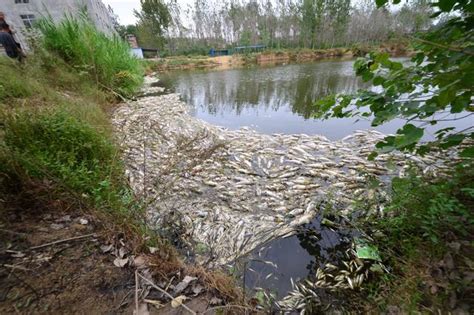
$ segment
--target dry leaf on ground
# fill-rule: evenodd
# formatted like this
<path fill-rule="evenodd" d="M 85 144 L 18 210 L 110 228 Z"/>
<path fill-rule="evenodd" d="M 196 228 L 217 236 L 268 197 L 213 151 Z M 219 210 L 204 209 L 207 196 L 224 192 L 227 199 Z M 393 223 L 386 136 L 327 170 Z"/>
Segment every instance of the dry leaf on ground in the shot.
<path fill-rule="evenodd" d="M 182 295 L 180 296 L 179 296 L 175 298 L 171 301 L 171 306 L 174 308 L 176 308 L 182 305 L 183 303 L 187 298 L 186 296 Z"/>
<path fill-rule="evenodd" d="M 117 258 L 114 261 L 114 265 L 121 268 L 127 265 L 127 264 L 129 260 L 128 258 L 123 259 Z"/>

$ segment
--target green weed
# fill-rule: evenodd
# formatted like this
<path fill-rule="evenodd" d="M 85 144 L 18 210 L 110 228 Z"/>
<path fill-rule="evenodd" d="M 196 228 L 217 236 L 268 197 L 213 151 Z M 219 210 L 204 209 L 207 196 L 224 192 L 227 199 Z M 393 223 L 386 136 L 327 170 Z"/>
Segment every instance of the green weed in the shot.
<path fill-rule="evenodd" d="M 424 176 L 413 170 L 406 178 L 393 178 L 391 200 L 385 209 L 386 216 L 365 222 L 365 229 L 374 231 L 373 236 L 381 252 L 381 256 L 393 272 L 369 285 L 366 298 L 369 304 L 377 303 L 382 312 L 389 305 L 399 305 L 402 311 L 408 313 L 417 312 L 422 309 L 421 305 L 428 305 L 433 310 L 446 308 L 446 300 L 452 291 L 462 296 L 468 287 L 460 280 L 447 275 L 436 275 L 432 270 L 438 270 L 438 264 L 448 254 L 454 256 L 454 263 L 460 270 L 467 267 L 462 254 L 455 254 L 448 244 L 452 242 L 461 243 L 472 238 L 474 223 L 474 169 L 472 161 L 453 166 L 450 174 L 436 178 Z M 430 293 L 430 284 L 434 281 L 445 282 L 443 289 L 435 294 Z"/>
<path fill-rule="evenodd" d="M 98 208 L 126 208 L 132 200 L 132 195 L 121 182 L 121 165 L 117 160 L 118 154 L 113 143 L 102 133 L 86 122 L 76 118 L 60 108 L 38 112 L 30 110 L 20 110 L 9 113 L 4 117 L 4 132 L 3 136 L 4 144 L 0 153 L 8 172 L 14 170 L 26 178 L 39 180 L 46 178 L 57 183 L 63 188 L 90 202 L 90 204 Z"/>
<path fill-rule="evenodd" d="M 474 214 L 471 207 L 474 201 L 474 173 L 473 166 L 459 165 L 455 170 L 450 178 L 435 181 L 431 181 L 414 173 L 405 178 L 395 178 L 392 182 L 392 201 L 386 210 L 389 216 L 387 219 L 380 221 L 380 227 L 390 232 L 390 237 L 393 242 L 427 242 L 431 245 L 437 246 L 447 230 L 451 231 L 463 237 L 469 233 L 468 229 L 474 225 Z"/>
<path fill-rule="evenodd" d="M 127 96 L 133 94 L 140 87 L 143 77 L 143 69 L 140 61 L 131 55 L 127 44 L 117 37 L 110 38 L 97 30 L 84 14 L 80 14 L 77 18 L 67 14 L 59 23 L 55 23 L 51 18 L 46 18 L 39 21 L 37 25 L 43 36 L 39 45 L 56 54 L 80 72 L 89 74 L 91 79 L 102 87 L 106 88 Z"/>

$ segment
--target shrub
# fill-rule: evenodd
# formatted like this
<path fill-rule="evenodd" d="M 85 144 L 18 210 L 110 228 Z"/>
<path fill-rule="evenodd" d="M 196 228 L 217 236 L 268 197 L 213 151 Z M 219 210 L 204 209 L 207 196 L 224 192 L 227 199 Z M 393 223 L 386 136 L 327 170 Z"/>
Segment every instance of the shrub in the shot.
<path fill-rule="evenodd" d="M 143 70 L 140 61 L 131 55 L 128 45 L 117 36 L 110 38 L 98 31 L 85 14 L 80 14 L 78 18 L 67 14 L 61 22 L 56 23 L 50 18 L 45 18 L 36 23 L 42 35 L 39 45 L 52 52 L 53 52 L 80 71 L 88 73 L 95 82 L 105 88 L 127 96 L 133 94 L 141 85 L 143 78 Z"/>

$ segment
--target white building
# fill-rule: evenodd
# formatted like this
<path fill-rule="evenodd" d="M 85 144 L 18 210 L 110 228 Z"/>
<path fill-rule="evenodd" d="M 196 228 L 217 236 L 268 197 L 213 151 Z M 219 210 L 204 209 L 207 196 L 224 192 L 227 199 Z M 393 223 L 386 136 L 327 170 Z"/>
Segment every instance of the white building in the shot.
<path fill-rule="evenodd" d="M 102 0 L 0 0 L 0 11 L 4 13 L 6 21 L 16 33 L 16 38 L 22 45 L 22 47 L 27 47 L 25 36 L 26 30 L 31 28 L 33 22 L 42 17 L 51 16 L 56 22 L 62 19 L 66 13 L 72 14 L 73 16 L 78 14 L 80 10 L 86 8 L 89 16 L 99 30 L 108 35 L 115 34 L 113 14 L 112 9 L 103 4 Z"/>

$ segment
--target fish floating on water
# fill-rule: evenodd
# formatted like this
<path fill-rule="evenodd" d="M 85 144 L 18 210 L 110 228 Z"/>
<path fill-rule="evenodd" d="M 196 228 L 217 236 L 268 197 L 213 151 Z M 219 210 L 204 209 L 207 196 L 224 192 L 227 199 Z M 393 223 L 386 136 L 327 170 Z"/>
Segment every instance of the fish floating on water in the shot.
<path fill-rule="evenodd" d="M 191 116 L 187 105 L 179 99 L 177 93 L 158 96 L 145 97 L 123 105 L 114 112 L 113 122 L 117 137 L 123 151 L 127 177 L 134 192 L 148 201 L 149 224 L 159 228 L 168 213 L 179 214 L 187 232 L 183 236 L 197 243 L 204 244 L 216 264 L 223 265 L 250 251 L 259 245 L 271 239 L 292 233 L 298 225 L 309 222 L 319 211 L 318 205 L 329 203 L 343 212 L 351 212 L 354 201 L 365 196 L 375 197 L 377 191 L 369 184 L 375 179 L 380 182 L 379 191 L 388 185 L 392 176 L 403 176 L 410 162 L 430 171 L 442 172 L 448 167 L 440 156 L 416 157 L 404 153 L 381 154 L 373 161 L 366 160 L 374 147 L 385 135 L 374 130 L 357 131 L 339 141 L 331 141 L 320 135 L 295 134 L 291 135 L 276 134 L 270 135 L 258 133 L 250 129 L 230 130 L 213 125 Z M 147 84 L 153 84 L 153 79 L 146 79 Z"/>

